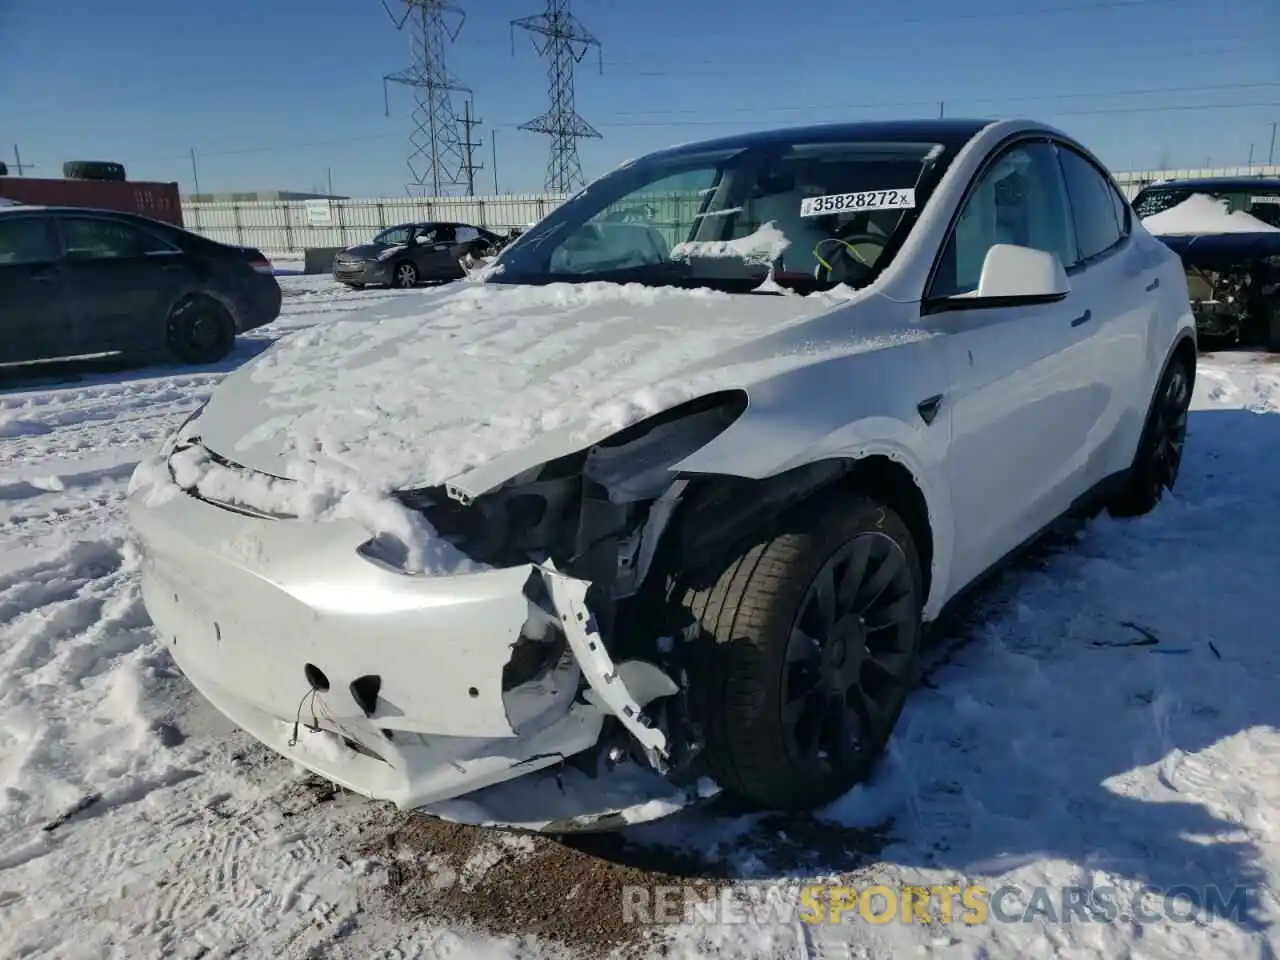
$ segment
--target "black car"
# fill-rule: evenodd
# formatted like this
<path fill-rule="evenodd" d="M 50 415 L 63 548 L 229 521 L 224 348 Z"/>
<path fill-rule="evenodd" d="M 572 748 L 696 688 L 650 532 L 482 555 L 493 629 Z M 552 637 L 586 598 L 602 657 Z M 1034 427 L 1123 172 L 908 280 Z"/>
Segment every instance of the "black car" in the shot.
<path fill-rule="evenodd" d="M 148 359 L 164 356 L 192 364 L 217 362 L 229 353 L 238 334 L 271 322 L 280 314 L 282 295 L 271 264 L 259 250 L 221 244 L 171 225 L 133 214 L 75 207 L 0 206 L 0 365 L 110 353 Z"/>
<path fill-rule="evenodd" d="M 460 262 L 469 255 L 476 259 L 492 255 L 510 240 L 489 230 L 462 223 L 444 222 L 422 222 L 393 226 L 379 233 L 371 242 L 349 247 L 335 256 L 334 276 L 337 281 L 357 289 L 369 285 L 387 285 L 399 288 L 411 287 L 422 281 L 448 281 L 463 278 L 465 272 Z"/>
<path fill-rule="evenodd" d="M 1236 177 L 1173 180 L 1147 186 L 1136 195 L 1131 205 L 1143 220 L 1168 211 L 1198 194 L 1225 203 L 1225 213 L 1243 212 L 1261 223 L 1253 230 L 1218 230 L 1192 223 L 1185 228 L 1161 229 L 1156 237 L 1180 256 L 1186 269 L 1190 298 L 1200 334 L 1206 338 L 1224 338 L 1243 344 L 1259 344 L 1280 352 L 1280 177 Z"/>

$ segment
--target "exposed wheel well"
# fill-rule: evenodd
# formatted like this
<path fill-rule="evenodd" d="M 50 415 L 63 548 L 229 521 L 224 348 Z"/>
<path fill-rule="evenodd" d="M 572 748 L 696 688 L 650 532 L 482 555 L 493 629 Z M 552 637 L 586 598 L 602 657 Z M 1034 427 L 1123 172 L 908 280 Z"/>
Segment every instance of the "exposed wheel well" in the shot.
<path fill-rule="evenodd" d="M 1187 367 L 1192 388 L 1194 388 L 1197 357 L 1197 351 L 1194 341 L 1189 335 L 1179 340 L 1173 351 L 1172 358 L 1182 361 Z"/>
<path fill-rule="evenodd" d="M 761 480 L 704 476 L 694 477 L 673 522 L 670 536 L 664 535 L 660 549 L 667 569 L 696 569 L 733 550 L 741 549 L 764 531 L 770 520 L 804 501 L 838 487 L 879 500 L 899 513 L 914 539 L 923 568 L 925 596 L 930 590 L 934 543 L 925 497 L 909 468 L 885 455 L 873 455 L 862 458 L 820 461 Z"/>
<path fill-rule="evenodd" d="M 853 462 L 851 471 L 837 482 L 854 492 L 869 496 L 890 507 L 900 515 L 912 536 L 921 562 L 925 598 L 930 594 L 934 544 L 926 500 L 911 471 L 899 462 L 882 455 L 875 455 Z"/>

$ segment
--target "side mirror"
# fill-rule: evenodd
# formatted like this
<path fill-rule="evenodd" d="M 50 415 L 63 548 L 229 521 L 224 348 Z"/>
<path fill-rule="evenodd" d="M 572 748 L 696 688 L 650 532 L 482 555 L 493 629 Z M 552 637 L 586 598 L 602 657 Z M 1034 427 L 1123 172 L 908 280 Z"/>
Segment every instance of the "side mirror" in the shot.
<path fill-rule="evenodd" d="M 1032 248 L 1008 244 L 996 244 L 989 249 L 984 260 L 977 291 L 972 295 L 978 299 L 1014 300 L 1032 302 L 1050 302 L 1064 298 L 1070 291 L 1070 285 L 1063 266 L 1058 256 L 1054 253 Z"/>

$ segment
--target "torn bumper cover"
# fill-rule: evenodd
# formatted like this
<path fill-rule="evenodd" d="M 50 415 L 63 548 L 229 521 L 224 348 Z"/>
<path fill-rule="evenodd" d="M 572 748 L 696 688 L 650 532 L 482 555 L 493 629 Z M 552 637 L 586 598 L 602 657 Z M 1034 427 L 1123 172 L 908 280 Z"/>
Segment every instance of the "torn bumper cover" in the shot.
<path fill-rule="evenodd" d="M 231 511 L 189 495 L 150 505 L 135 494 L 129 510 L 143 553 L 142 597 L 161 638 L 186 676 L 215 707 L 274 751 L 357 793 L 455 820 L 549 831 L 595 829 L 656 818 L 718 791 L 705 782 L 679 787 L 662 776 L 669 755 L 665 734 L 644 715 L 645 703 L 676 690 L 673 681 L 654 666 L 636 661 L 613 664 L 585 602 L 587 583 L 535 564 L 443 577 L 407 575 L 377 562 L 364 548 L 370 535 L 357 524 L 283 522 Z M 596 748 L 609 717 L 625 728 L 648 763 L 604 761 L 565 766 L 564 760 Z"/>

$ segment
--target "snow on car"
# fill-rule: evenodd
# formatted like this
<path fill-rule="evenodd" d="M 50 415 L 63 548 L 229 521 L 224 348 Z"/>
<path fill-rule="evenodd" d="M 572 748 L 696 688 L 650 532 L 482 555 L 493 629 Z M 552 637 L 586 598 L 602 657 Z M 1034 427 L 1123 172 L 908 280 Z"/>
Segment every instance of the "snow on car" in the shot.
<path fill-rule="evenodd" d="M 1280 179 L 1250 176 L 1167 181 L 1144 188 L 1133 200 L 1133 208 L 1143 219 L 1143 226 L 1178 254 L 1184 263 L 1191 305 L 1202 337 L 1225 337 L 1245 345 L 1264 344 L 1273 352 L 1280 352 Z"/>
<path fill-rule="evenodd" d="M 1064 133 L 1032 122 L 939 120 L 835 125 L 732 137 L 652 154 L 596 181 L 510 245 L 475 283 L 407 299 L 294 335 L 229 376 L 131 480 L 131 519 L 142 543 L 144 603 L 176 663 L 217 708 L 272 749 L 355 791 L 458 820 L 559 832 L 647 821 L 722 791 L 759 808 L 809 808 L 834 800 L 867 775 L 884 749 L 918 672 L 923 632 L 964 589 L 1075 505 L 1098 499 L 1120 515 L 1147 512 L 1177 480 L 1196 365 L 1195 332 L 1179 258 L 1145 231 L 1095 157 Z"/>

